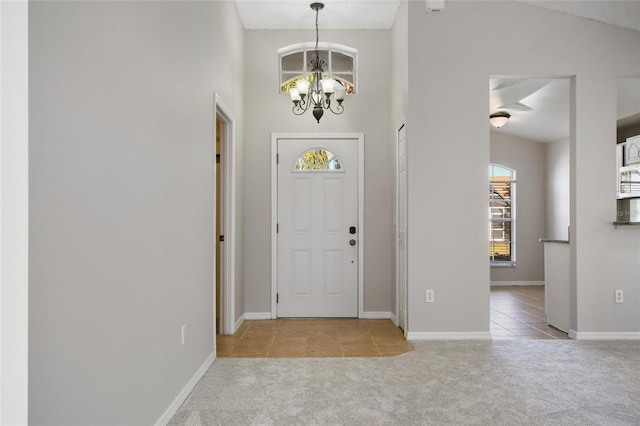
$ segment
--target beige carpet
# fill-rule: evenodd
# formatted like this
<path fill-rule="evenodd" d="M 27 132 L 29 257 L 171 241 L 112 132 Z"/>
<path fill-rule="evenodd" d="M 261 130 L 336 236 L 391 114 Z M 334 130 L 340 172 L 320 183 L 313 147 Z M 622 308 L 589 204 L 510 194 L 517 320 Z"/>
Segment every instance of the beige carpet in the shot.
<path fill-rule="evenodd" d="M 414 343 L 416 351 L 390 358 L 262 359 L 221 359 L 217 360 L 172 420 L 170 425 L 640 425 L 640 341 L 569 341 L 529 340 L 525 341 L 439 341 Z"/>

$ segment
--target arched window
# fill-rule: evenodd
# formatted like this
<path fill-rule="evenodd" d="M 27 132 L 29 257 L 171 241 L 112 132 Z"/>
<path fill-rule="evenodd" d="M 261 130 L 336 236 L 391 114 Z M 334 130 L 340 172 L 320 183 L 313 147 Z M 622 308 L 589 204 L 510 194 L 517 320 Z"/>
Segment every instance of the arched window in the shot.
<path fill-rule="evenodd" d="M 343 172 L 343 168 L 341 163 L 334 153 L 328 150 L 321 148 L 313 148 L 300 155 L 300 156 L 296 161 L 294 168 L 295 171 L 336 171 Z"/>
<path fill-rule="evenodd" d="M 319 56 L 326 64 L 323 76 L 332 78 L 347 89 L 347 93 L 356 93 L 357 87 L 357 50 L 348 46 L 332 43 L 320 42 L 318 46 Z M 315 56 L 315 42 L 301 43 L 284 47 L 278 50 L 279 64 L 279 93 L 288 94 L 290 87 L 295 87 L 295 83 L 298 79 L 307 77 L 310 73 L 309 64 Z"/>
<path fill-rule="evenodd" d="M 515 238 L 515 198 L 516 176 L 515 170 L 496 164 L 489 164 L 489 255 L 491 266 L 515 266 L 516 261 Z"/>

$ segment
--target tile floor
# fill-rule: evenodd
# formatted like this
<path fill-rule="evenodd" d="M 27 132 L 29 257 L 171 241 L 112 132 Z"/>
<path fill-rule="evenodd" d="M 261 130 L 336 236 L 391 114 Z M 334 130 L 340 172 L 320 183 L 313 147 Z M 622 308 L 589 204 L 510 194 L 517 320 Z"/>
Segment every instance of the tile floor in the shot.
<path fill-rule="evenodd" d="M 548 325 L 545 314 L 545 303 L 544 286 L 496 286 L 491 288 L 491 298 L 490 329 L 493 340 L 512 339 L 568 339 L 568 334 Z"/>
<path fill-rule="evenodd" d="M 279 319 L 275 320 L 245 321 L 234 335 L 217 335 L 217 357 L 281 358 L 286 357 L 305 358 L 303 357 L 379 357 L 392 356 L 413 351 L 413 347 L 405 340 L 402 330 L 397 327 L 389 320 L 341 319 Z"/>
<path fill-rule="evenodd" d="M 217 335 L 217 357 L 281 358 L 286 357 L 377 357 L 392 356 L 413 351 L 413 347 L 405 339 L 401 330 L 389 320 L 345 319 L 279 319 L 275 320 L 245 321 L 234 335 Z M 512 339 L 568 339 L 567 334 L 548 325 L 544 311 L 544 286 L 499 286 L 491 288 L 490 330 L 494 340 Z"/>

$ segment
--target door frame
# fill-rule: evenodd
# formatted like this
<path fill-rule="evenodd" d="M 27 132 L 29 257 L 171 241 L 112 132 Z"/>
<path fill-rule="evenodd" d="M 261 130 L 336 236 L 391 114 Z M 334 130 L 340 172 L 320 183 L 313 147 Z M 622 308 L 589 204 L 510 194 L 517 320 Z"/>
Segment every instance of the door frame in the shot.
<path fill-rule="evenodd" d="M 358 318 L 362 318 L 364 313 L 364 196 L 364 133 L 310 133 L 271 133 L 271 140 L 271 319 L 277 319 L 277 305 L 276 301 L 278 272 L 277 268 L 278 262 L 277 228 L 278 206 L 277 155 L 278 140 L 291 139 L 323 140 L 330 139 L 340 140 L 349 139 L 356 140 L 358 147 L 358 171 L 357 180 L 358 198 L 357 202 L 358 214 L 358 301 Z"/>
<path fill-rule="evenodd" d="M 400 188 L 401 184 L 399 164 L 400 160 L 399 146 L 400 140 L 400 133 L 404 128 L 405 134 L 405 171 L 407 167 L 406 160 L 407 156 L 406 135 L 406 124 L 403 119 L 402 124 L 397 127 L 396 138 L 396 180 L 395 227 L 395 239 L 396 287 L 396 306 L 397 324 L 402 324 L 405 337 L 407 336 L 408 330 L 408 257 L 407 250 L 408 246 L 407 242 L 408 214 L 408 199 L 406 191 L 408 187 L 408 176 L 406 170 L 404 175 L 405 195 L 404 218 L 405 220 L 405 238 L 404 242 L 405 256 L 405 264 L 401 265 L 399 252 L 400 234 L 399 226 L 400 220 Z M 404 318 L 400 318 L 400 274 L 401 268 L 404 269 L 404 275 L 405 279 L 404 286 Z"/>
<path fill-rule="evenodd" d="M 214 96 L 213 137 L 212 145 L 213 149 L 214 181 L 215 183 L 215 173 L 216 161 L 215 152 L 216 130 L 215 121 L 219 115 L 225 128 L 221 135 L 222 153 L 221 165 L 223 163 L 222 177 L 221 200 L 223 200 L 223 212 L 221 220 L 221 233 L 225 236 L 224 247 L 221 254 L 220 265 L 221 269 L 220 278 L 220 330 L 221 334 L 233 334 L 235 330 L 235 250 L 236 227 L 235 220 L 236 215 L 235 188 L 235 117 L 217 92 Z M 214 343 L 215 339 L 216 302 L 215 297 L 215 270 L 214 272 L 213 292 L 214 296 L 213 302 L 214 312 L 213 318 L 214 324 Z M 214 183 L 214 216 L 216 211 L 215 188 L 216 184 Z M 213 260 L 215 266 L 215 243 L 219 236 L 215 234 L 214 247 L 214 256 Z M 215 230 L 215 215 L 212 222 Z"/>

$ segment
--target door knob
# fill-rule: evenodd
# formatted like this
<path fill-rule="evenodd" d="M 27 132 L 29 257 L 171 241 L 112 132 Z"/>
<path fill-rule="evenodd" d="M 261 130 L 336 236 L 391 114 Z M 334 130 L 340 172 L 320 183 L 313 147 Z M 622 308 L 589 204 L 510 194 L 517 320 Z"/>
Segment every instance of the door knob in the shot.
<path fill-rule="evenodd" d="M 356 241 L 355 239 L 351 239 L 349 242 L 349 243 L 351 246 L 355 246 L 356 245 Z"/>

